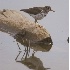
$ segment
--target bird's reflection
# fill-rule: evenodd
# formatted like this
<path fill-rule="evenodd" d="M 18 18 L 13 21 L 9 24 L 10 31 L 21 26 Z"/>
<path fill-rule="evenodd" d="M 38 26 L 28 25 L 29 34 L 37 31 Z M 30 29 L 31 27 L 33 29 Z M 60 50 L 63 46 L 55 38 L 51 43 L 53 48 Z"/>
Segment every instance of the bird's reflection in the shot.
<path fill-rule="evenodd" d="M 16 60 L 15 58 L 16 62 L 19 62 L 23 64 L 29 68 L 29 69 L 40 70 L 46 70 L 51 68 L 45 68 L 43 65 L 42 60 L 41 62 L 40 58 L 36 58 L 38 57 L 34 56 L 35 52 L 34 51 L 30 57 L 26 57 L 30 55 L 29 54 L 30 50 L 27 48 L 29 47 L 25 48 L 25 50 L 24 54 L 21 59 L 22 60 L 18 61 L 18 58 L 21 52 L 20 51 L 16 58 Z M 24 55 L 25 55 L 25 56 L 24 57 Z"/>

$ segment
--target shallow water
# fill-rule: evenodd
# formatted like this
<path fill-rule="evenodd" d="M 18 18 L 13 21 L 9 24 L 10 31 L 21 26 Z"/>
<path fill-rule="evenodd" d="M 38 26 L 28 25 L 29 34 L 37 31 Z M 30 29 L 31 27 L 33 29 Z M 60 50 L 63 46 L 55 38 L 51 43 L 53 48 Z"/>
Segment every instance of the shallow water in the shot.
<path fill-rule="evenodd" d="M 39 50 L 41 48 L 38 48 L 38 51 L 36 48 L 35 54 L 33 50 L 35 49 L 33 48 L 34 49 L 30 49 L 30 51 L 29 56 L 26 57 L 29 58 L 30 58 L 31 55 L 32 57 L 33 52 L 34 54 L 34 55 L 36 58 L 34 61 L 33 58 L 31 62 L 30 60 L 31 64 L 33 62 L 36 64 L 34 65 L 39 65 L 39 63 L 42 68 L 50 68 L 50 70 L 68 70 L 68 66 L 69 58 L 68 59 L 69 55 L 69 45 L 67 41 L 68 40 L 61 40 L 57 41 L 53 40 L 54 41 L 52 46 L 49 51 L 42 51 L 44 52 L 40 51 L 43 49 Z M 3 70 L 16 70 L 14 69 L 21 70 L 30 70 L 30 68 L 26 67 L 28 66 L 23 64 L 25 63 L 16 62 L 15 58 L 16 58 L 19 53 L 20 50 L 19 49 L 17 45 L 17 44 L 16 40 L 12 38 L 12 37 L 7 34 L 0 32 L 0 69 Z M 23 62 L 21 59 L 25 51 L 24 52 L 25 48 L 25 47 L 19 43 L 18 43 L 21 48 L 22 52 L 21 53 L 17 59 L 17 61 L 22 61 Z M 25 54 L 23 58 L 25 58 L 26 55 Z M 36 60 L 38 61 L 35 61 Z M 43 64 L 43 67 L 42 66 Z"/>

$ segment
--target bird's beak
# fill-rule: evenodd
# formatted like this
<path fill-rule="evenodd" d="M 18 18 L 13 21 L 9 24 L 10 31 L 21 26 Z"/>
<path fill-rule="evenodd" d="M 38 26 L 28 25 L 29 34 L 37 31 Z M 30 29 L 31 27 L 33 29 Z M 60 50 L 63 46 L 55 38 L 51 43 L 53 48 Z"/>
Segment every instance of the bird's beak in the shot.
<path fill-rule="evenodd" d="M 56 11 L 53 10 L 49 10 L 54 12 Z"/>

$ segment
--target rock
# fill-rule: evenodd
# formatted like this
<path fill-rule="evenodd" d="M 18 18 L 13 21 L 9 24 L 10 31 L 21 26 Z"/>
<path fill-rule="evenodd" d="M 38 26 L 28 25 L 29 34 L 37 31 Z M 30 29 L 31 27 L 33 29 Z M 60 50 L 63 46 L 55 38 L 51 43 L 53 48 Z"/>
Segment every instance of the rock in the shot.
<path fill-rule="evenodd" d="M 39 24 L 31 21 L 23 15 L 20 13 L 14 10 L 5 10 L 5 9 L 2 11 L 0 11 L 0 31 L 5 32 L 9 34 L 16 39 L 19 34 L 20 38 L 22 35 L 22 39 L 27 39 L 33 41 L 37 41 L 35 42 L 40 41 L 42 40 L 43 42 L 43 38 L 44 39 L 50 38 L 51 39 L 51 37 L 47 30 L 42 26 Z M 46 41 L 47 40 L 45 40 L 45 41 Z M 53 40 L 51 40 L 51 41 L 52 41 Z"/>

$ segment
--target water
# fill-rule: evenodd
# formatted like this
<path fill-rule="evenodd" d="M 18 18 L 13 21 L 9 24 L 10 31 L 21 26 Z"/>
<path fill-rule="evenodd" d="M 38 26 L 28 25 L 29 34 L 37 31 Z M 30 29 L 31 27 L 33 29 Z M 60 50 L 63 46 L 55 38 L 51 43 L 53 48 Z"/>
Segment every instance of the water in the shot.
<path fill-rule="evenodd" d="M 38 68 L 40 65 L 42 68 L 40 70 L 42 69 L 43 70 L 45 68 L 47 68 L 51 70 L 68 70 L 68 66 L 69 58 L 68 60 L 69 54 L 69 45 L 67 41 L 68 40 L 62 40 L 56 41 L 58 40 L 52 40 L 54 41 L 52 47 L 51 45 L 48 51 L 46 51 L 48 48 L 45 50 L 41 48 L 36 49 L 38 48 L 36 48 L 30 49 L 30 53 L 29 54 L 28 52 L 29 56 L 27 55 L 27 60 L 25 61 L 28 61 L 27 64 L 23 62 L 25 62 L 24 59 L 21 60 L 22 57 L 25 52 L 26 51 L 24 51 L 26 47 L 22 45 L 19 43 L 18 43 L 21 48 L 21 52 L 22 51 L 18 57 L 17 60 L 15 60 L 17 56 L 18 55 L 20 50 L 19 50 L 16 40 L 7 34 L 0 32 L 0 69 L 3 70 L 13 70 L 11 69 L 16 70 L 14 69 L 21 70 L 30 70 L 30 68 L 33 69 L 35 68 L 39 70 L 39 69 Z M 32 54 L 34 54 L 34 58 L 30 58 L 32 57 Z M 25 58 L 26 56 L 25 54 L 23 58 Z M 33 46 L 37 46 L 39 45 L 35 45 Z M 17 62 L 20 61 L 22 62 Z M 28 66 L 26 65 L 29 64 Z M 39 66 L 37 67 L 38 64 Z M 49 47 L 48 45 L 47 47 Z M 31 63 L 31 67 L 30 65 Z M 36 64 L 33 64 L 34 63 Z"/>

